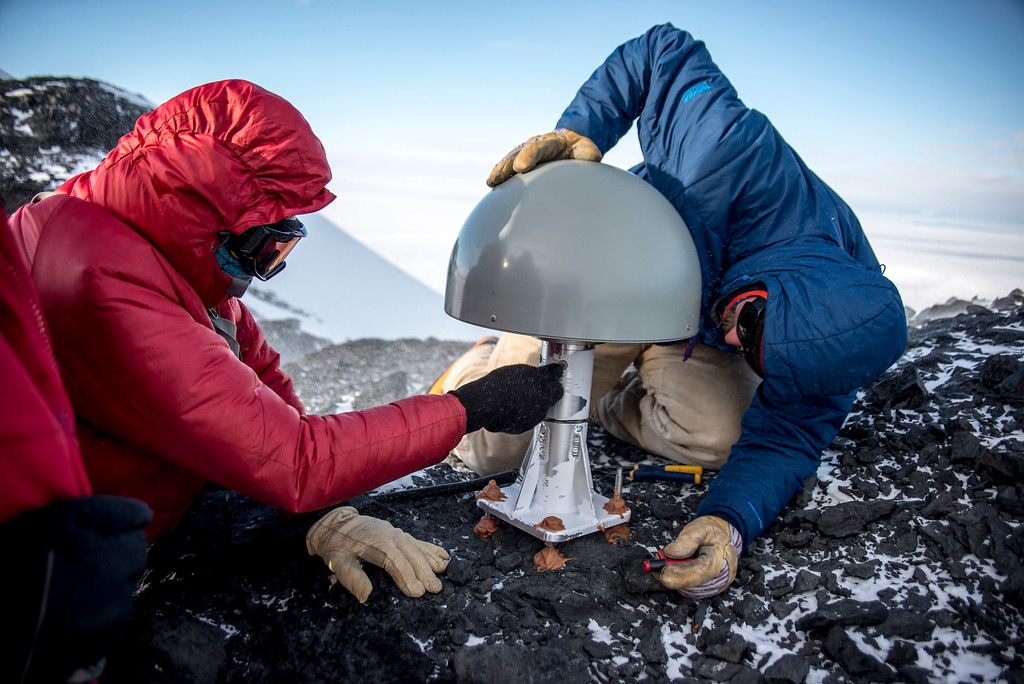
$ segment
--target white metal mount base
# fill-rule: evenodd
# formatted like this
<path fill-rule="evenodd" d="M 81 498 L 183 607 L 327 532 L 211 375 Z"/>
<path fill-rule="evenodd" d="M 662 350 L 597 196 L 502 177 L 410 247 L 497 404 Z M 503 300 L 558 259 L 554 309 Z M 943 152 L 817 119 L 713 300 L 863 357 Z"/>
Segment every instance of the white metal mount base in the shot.
<path fill-rule="evenodd" d="M 549 543 L 561 542 L 627 522 L 631 518 L 628 507 L 621 515 L 603 510 L 610 499 L 594 492 L 586 442 L 594 351 L 594 345 L 543 340 L 540 364 L 562 361 L 567 364 L 562 380 L 565 395 L 552 408 L 543 422 L 536 427 L 515 483 L 500 489 L 505 496 L 503 501 L 479 499 L 478 506 L 501 520 Z"/>
<path fill-rule="evenodd" d="M 478 500 L 478 506 L 492 515 L 509 524 L 548 543 L 562 542 L 621 524 L 630 521 L 630 511 L 626 510 L 623 516 L 616 514 L 608 514 L 602 509 L 609 499 L 595 492 L 591 492 L 592 508 L 601 515 L 562 514 L 558 516 L 566 529 L 559 531 L 550 531 L 537 526 L 551 513 L 542 510 L 514 511 L 513 506 L 520 493 L 520 483 L 514 483 L 501 489 L 508 499 L 500 502 L 483 500 Z"/>

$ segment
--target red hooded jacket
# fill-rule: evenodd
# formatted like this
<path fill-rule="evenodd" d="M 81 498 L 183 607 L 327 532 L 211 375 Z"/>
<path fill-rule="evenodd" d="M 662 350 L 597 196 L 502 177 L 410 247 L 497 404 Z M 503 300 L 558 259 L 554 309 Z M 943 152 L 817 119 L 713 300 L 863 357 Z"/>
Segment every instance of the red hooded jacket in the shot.
<path fill-rule="evenodd" d="M 231 279 L 218 268 L 214 254 L 220 230 L 241 233 L 249 227 L 319 210 L 335 198 L 325 187 L 331 175 L 324 150 L 301 115 L 287 101 L 250 83 L 236 80 L 207 84 L 181 94 L 143 117 L 96 169 L 68 180 L 56 195 L 20 209 L 10 223 L 31 268 L 67 389 L 74 406 L 86 469 L 96 492 L 137 497 L 154 509 L 154 519 L 147 531 L 151 539 L 175 525 L 207 480 L 291 512 L 310 511 L 339 502 L 443 459 L 465 433 L 465 410 L 455 396 L 418 396 L 364 411 L 322 416 L 307 415 L 275 353 L 244 306 L 226 293 Z M 236 324 L 241 360 L 212 327 L 211 312 Z"/>
<path fill-rule="evenodd" d="M 0 525 L 30 510 L 41 508 L 54 501 L 67 500 L 90 494 L 77 440 L 71 403 L 62 385 L 41 308 L 27 271 L 4 220 L 0 228 L 0 375 L 3 379 L 3 389 L 0 393 Z"/>

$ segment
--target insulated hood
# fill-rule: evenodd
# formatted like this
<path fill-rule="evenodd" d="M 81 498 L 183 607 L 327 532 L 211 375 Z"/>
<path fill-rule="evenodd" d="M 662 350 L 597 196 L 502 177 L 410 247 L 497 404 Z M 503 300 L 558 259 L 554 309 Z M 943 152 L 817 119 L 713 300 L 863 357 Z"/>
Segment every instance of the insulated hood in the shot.
<path fill-rule="evenodd" d="M 468 217 L 453 248 L 448 270 L 445 311 L 454 318 L 483 327 L 554 340 L 598 342 L 661 342 L 690 338 L 697 334 L 701 299 L 701 272 L 695 249 L 687 227 L 673 206 L 652 186 L 628 172 L 605 164 L 574 160 L 545 163 L 529 173 L 518 174 L 489 192 Z"/>
<path fill-rule="evenodd" d="M 247 81 L 229 80 L 202 85 L 186 91 L 139 118 L 134 130 L 125 135 L 97 168 L 68 180 L 58 191 L 98 204 L 131 226 L 155 246 L 192 285 L 208 307 L 226 298 L 230 278 L 218 268 L 213 252 L 220 231 L 240 233 L 252 226 L 276 222 L 286 216 L 316 212 L 335 198 L 326 188 L 331 176 L 324 149 L 301 114 L 288 101 Z"/>

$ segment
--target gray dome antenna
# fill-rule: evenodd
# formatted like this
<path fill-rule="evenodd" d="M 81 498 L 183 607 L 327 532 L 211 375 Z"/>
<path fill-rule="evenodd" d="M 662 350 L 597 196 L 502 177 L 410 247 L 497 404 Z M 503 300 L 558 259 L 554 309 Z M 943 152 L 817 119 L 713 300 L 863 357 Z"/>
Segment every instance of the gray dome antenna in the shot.
<path fill-rule="evenodd" d="M 527 173 L 517 175 L 487 193 L 463 224 L 449 262 L 444 311 L 459 320 L 487 328 L 533 336 L 542 340 L 540 363 L 565 361 L 564 396 L 535 430 L 515 483 L 503 488 L 504 501 L 478 500 L 480 508 L 546 542 L 563 541 L 629 521 L 630 510 L 593 491 L 586 439 L 595 344 L 606 342 L 666 342 L 691 338 L 697 333 L 701 295 L 700 267 L 690 232 L 674 207 L 651 185 L 622 169 L 595 162 L 566 160 L 546 163 Z"/>

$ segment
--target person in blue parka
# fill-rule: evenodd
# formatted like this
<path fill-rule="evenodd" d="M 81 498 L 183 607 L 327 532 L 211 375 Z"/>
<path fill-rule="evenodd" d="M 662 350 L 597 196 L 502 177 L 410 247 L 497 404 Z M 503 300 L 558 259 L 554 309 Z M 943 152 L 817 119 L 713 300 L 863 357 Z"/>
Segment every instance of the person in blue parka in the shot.
<path fill-rule="evenodd" d="M 636 123 L 644 162 L 631 170 L 660 191 L 676 207 L 694 239 L 702 270 L 701 326 L 697 338 L 674 345 L 597 345 L 592 418 L 615 436 L 677 461 L 721 468 L 691 521 L 664 551 L 671 558 L 699 557 L 692 563 L 669 565 L 658 577 L 665 585 L 697 598 L 722 592 L 735 577 L 738 553 L 769 526 L 816 468 L 852 406 L 856 389 L 880 376 L 905 350 L 907 330 L 904 309 L 897 289 L 886 278 L 852 209 L 808 168 L 764 115 L 745 106 L 702 42 L 666 23 L 618 47 L 583 85 L 551 133 L 531 138 L 497 163 L 487 183 L 493 187 L 548 160 L 571 158 L 597 161 Z M 448 382 L 458 385 L 499 364 L 536 360 L 537 342 L 505 334 L 496 345 L 480 345 L 469 352 L 461 372 L 454 364 Z M 526 442 L 496 442 L 493 435 L 481 435 L 481 439 L 454 452 L 477 472 L 495 471 L 522 457 Z"/>

